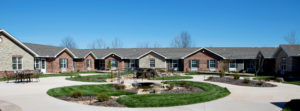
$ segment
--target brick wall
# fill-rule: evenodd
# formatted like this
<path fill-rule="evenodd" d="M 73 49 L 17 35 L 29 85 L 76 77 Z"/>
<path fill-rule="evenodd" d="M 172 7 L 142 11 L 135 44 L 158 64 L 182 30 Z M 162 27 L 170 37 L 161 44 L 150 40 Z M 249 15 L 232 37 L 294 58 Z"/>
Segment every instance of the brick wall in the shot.
<path fill-rule="evenodd" d="M 204 49 L 202 50 L 201 50 L 196 53 L 189 56 L 184 59 L 184 70 L 185 72 L 189 72 L 191 71 L 190 64 L 190 60 L 199 60 L 199 66 L 197 70 L 197 71 L 202 72 L 208 72 L 210 71 L 208 67 L 207 66 L 207 61 L 213 59 L 217 60 L 218 67 L 217 65 L 216 70 L 216 71 L 223 70 L 223 60 L 218 56 Z"/>
<path fill-rule="evenodd" d="M 67 69 L 66 72 L 73 72 L 73 59 L 71 55 L 66 51 L 63 52 L 56 58 L 47 59 L 47 73 L 57 73 L 62 72 L 62 71 L 59 65 L 59 59 L 62 58 L 66 58 L 68 61 Z"/>
<path fill-rule="evenodd" d="M 91 55 L 88 56 L 84 59 L 80 59 L 75 61 L 76 63 L 75 62 L 76 67 L 75 65 L 75 71 L 79 70 L 84 72 L 89 71 L 94 71 L 95 69 L 95 58 Z M 90 65 L 90 70 L 88 70 L 87 65 L 87 60 L 90 59 L 91 61 L 91 65 L 90 63 L 91 67 Z"/>
<path fill-rule="evenodd" d="M 112 69 L 108 67 L 109 65 L 108 66 L 109 62 L 110 61 L 113 59 L 116 59 L 118 63 L 117 69 L 122 70 L 124 70 L 125 66 L 124 68 L 125 63 L 121 58 L 113 54 L 105 58 L 105 70 Z"/>

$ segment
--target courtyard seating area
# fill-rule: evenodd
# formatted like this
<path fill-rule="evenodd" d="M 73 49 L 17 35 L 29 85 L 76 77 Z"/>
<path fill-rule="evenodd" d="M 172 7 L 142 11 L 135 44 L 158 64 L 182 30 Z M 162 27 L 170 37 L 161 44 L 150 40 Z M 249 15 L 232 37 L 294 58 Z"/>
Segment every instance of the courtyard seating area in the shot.
<path fill-rule="evenodd" d="M 5 73 L 4 80 L 6 80 L 7 84 L 8 83 L 12 80 L 16 83 L 28 82 L 32 82 L 34 78 L 38 83 L 41 72 L 40 71 L 24 70 L 19 70 L 17 71 L 13 71 L 13 73 L 9 73 L 8 71 L 3 72 Z"/>

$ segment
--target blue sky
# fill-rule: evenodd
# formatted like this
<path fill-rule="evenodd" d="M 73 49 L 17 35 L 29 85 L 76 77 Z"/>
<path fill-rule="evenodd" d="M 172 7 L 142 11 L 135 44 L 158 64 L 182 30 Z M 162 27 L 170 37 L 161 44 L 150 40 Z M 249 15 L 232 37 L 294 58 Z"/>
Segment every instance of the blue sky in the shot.
<path fill-rule="evenodd" d="M 4 29 L 21 41 L 25 42 L 52 45 L 60 45 L 62 39 L 69 36 L 74 38 L 79 48 L 87 48 L 87 45 L 98 38 L 104 39 L 109 46 L 114 38 L 118 38 L 123 42 L 123 46 L 127 48 L 135 47 L 140 44 L 147 43 L 154 44 L 155 42 L 159 43 L 161 47 L 169 47 L 171 41 L 174 37 L 184 31 L 188 32 L 191 36 L 195 47 L 275 47 L 281 44 L 286 44 L 283 38 L 290 32 L 295 31 L 299 42 L 300 24 L 300 0 L 208 0 L 204 1 L 200 0 L 104 0 L 29 0 L 1 0 L 0 21 L 0 28 Z"/>

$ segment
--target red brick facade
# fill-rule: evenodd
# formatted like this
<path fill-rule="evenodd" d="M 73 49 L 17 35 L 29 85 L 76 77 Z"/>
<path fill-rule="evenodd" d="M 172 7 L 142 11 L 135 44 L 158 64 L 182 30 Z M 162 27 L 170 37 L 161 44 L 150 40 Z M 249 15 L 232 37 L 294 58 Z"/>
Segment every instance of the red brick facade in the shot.
<path fill-rule="evenodd" d="M 75 71 L 79 71 L 81 72 L 84 71 L 82 72 L 90 71 L 94 71 L 95 70 L 94 65 L 95 67 L 95 59 L 91 54 L 89 55 L 84 59 L 80 59 L 75 61 Z M 90 70 L 88 70 L 87 64 L 87 60 L 90 60 L 91 62 L 90 66 Z"/>
<path fill-rule="evenodd" d="M 105 61 L 105 70 L 110 70 L 111 68 L 107 66 L 109 66 L 109 62 L 114 59 L 117 60 L 117 69 L 119 70 L 123 70 L 126 68 L 124 67 L 125 63 L 124 60 L 123 60 L 119 57 L 113 54 L 111 55 L 107 57 L 106 57 L 104 61 Z"/>
<path fill-rule="evenodd" d="M 62 58 L 64 58 L 68 60 L 67 67 L 65 72 L 73 72 L 73 57 L 66 51 L 63 52 L 55 58 L 51 58 L 47 59 L 47 73 L 58 73 L 62 72 L 61 68 L 60 67 L 59 60 Z"/>
<path fill-rule="evenodd" d="M 187 72 L 191 72 L 190 61 L 191 60 L 199 60 L 199 66 L 197 70 L 199 72 L 210 72 L 210 71 L 208 67 L 208 60 L 217 60 L 217 64 L 216 71 L 224 70 L 223 69 L 223 63 L 222 59 L 218 56 L 204 49 L 201 50 L 189 56 L 184 59 L 184 71 Z"/>

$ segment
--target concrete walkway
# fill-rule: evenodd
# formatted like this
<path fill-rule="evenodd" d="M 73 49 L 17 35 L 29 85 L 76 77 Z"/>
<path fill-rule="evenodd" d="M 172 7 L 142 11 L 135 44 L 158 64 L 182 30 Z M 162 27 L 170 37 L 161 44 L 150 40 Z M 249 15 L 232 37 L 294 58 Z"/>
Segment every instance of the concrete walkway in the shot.
<path fill-rule="evenodd" d="M 265 88 L 249 87 L 239 86 L 221 83 L 209 82 L 210 83 L 218 85 L 222 87 L 227 87 L 231 92 L 230 96 L 216 100 L 204 103 L 195 104 L 182 106 L 169 107 L 153 108 L 120 108 L 108 107 L 92 106 L 79 104 L 68 102 L 51 97 L 46 94 L 47 90 L 53 88 L 57 87 L 77 85 L 88 84 L 108 84 L 106 83 L 97 83 L 81 82 L 71 81 L 65 80 L 65 77 L 49 77 L 47 78 L 41 78 L 40 82 L 24 83 L 12 83 L 0 82 L 0 100 L 17 105 L 16 107 L 20 107 L 24 111 L 99 111 L 103 110 L 108 111 L 169 111 L 242 111 L 280 111 L 281 109 L 279 106 L 288 101 L 295 98 L 300 98 L 300 86 L 292 85 L 288 84 L 274 83 L 279 87 Z M 192 81 L 203 81 L 204 76 L 193 76 Z M 0 108 L 3 111 L 10 111 L 1 107 L 3 103 L 2 104 L 0 101 Z M 129 82 L 134 80 L 125 80 Z"/>

